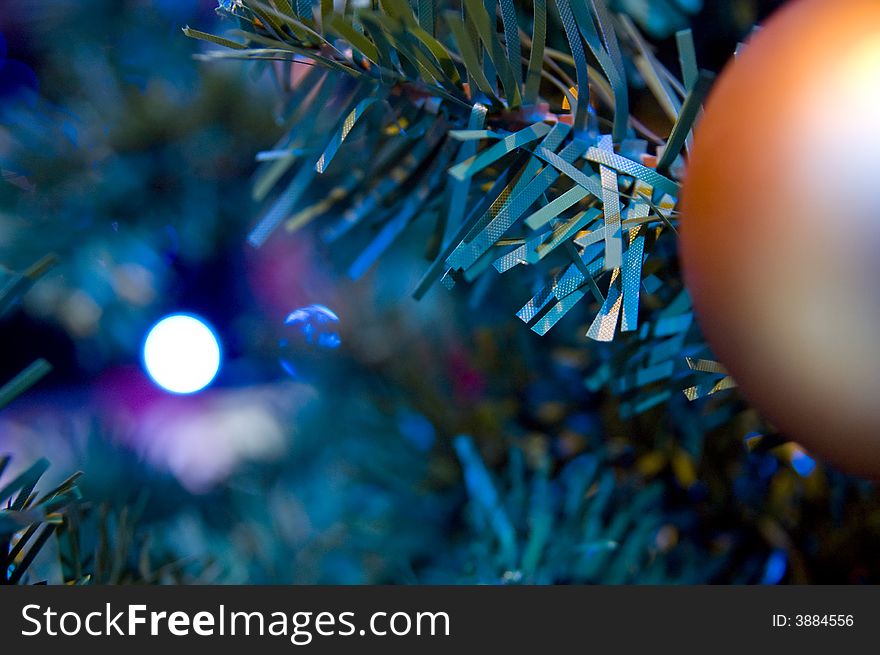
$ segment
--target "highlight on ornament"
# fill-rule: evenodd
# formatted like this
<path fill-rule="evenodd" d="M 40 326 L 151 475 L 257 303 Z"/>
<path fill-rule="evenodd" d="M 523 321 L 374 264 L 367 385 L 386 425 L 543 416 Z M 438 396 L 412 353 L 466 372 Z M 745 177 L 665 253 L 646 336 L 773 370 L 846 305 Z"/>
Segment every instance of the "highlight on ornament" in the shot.
<path fill-rule="evenodd" d="M 167 391 L 177 394 L 190 394 L 202 390 L 212 382 L 218 373 L 221 362 L 221 351 L 219 341 L 214 331 L 204 319 L 194 315 L 179 313 L 167 316 L 156 323 L 149 331 L 143 345 L 143 363 L 148 374 L 155 384 Z"/>

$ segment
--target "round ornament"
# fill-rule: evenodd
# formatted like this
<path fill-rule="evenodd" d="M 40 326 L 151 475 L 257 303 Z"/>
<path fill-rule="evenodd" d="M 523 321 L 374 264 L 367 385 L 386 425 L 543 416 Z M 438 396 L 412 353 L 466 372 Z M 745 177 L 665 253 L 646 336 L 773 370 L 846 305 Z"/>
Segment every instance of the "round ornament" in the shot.
<path fill-rule="evenodd" d="M 801 0 L 787 5 L 758 30 L 721 75 L 708 100 L 696 133 L 682 194 L 681 255 L 685 281 L 691 293 L 699 322 L 713 351 L 734 376 L 744 395 L 784 434 L 850 472 L 880 478 L 880 3 L 876 0 Z"/>
<path fill-rule="evenodd" d="M 280 354 L 279 359 L 282 367 L 292 378 L 303 381 L 312 381 L 320 377 L 322 370 L 329 367 L 331 363 L 328 359 L 328 352 L 337 349 L 341 344 L 339 333 L 339 318 L 333 311 L 324 305 L 314 304 L 293 311 L 285 319 L 283 328 L 284 332 L 279 341 Z"/>

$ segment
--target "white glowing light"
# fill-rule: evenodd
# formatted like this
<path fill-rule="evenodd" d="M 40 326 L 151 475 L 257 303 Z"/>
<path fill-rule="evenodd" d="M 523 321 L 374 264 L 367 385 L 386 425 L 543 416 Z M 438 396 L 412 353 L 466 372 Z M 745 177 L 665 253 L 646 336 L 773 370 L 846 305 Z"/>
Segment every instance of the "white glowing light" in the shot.
<path fill-rule="evenodd" d="M 218 340 L 211 328 L 201 319 L 195 316 L 184 314 L 173 314 L 162 319 L 152 327 L 147 336 L 143 348 L 143 361 L 148 374 L 157 385 L 170 392 L 181 394 L 193 393 L 206 387 L 216 376 L 220 365 L 220 348 Z"/>

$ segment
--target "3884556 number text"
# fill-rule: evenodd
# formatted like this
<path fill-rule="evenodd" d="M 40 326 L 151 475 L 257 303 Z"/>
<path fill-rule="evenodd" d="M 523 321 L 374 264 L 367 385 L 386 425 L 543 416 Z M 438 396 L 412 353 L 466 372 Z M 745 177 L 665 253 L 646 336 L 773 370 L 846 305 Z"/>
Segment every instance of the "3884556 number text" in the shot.
<path fill-rule="evenodd" d="M 797 614 L 793 615 L 775 614 L 772 617 L 772 627 L 826 627 L 830 628 L 839 627 L 853 627 L 855 623 L 853 614 Z"/>

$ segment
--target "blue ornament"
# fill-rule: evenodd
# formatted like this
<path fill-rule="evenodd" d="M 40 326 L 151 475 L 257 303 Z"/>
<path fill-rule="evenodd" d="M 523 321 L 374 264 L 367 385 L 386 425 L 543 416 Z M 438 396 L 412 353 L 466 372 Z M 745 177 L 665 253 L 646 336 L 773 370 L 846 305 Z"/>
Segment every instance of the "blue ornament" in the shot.
<path fill-rule="evenodd" d="M 325 305 L 314 304 L 291 311 L 284 322 L 284 334 L 279 341 L 280 354 L 279 359 L 282 368 L 293 378 L 304 381 L 310 381 L 318 377 L 327 361 L 329 352 L 339 348 L 341 341 L 338 331 L 339 325 L 339 317 Z"/>

